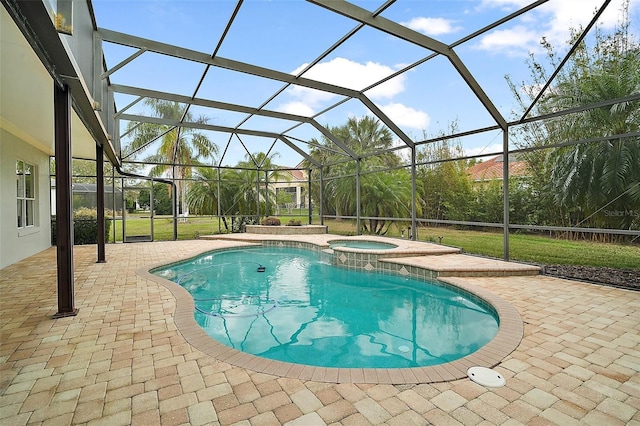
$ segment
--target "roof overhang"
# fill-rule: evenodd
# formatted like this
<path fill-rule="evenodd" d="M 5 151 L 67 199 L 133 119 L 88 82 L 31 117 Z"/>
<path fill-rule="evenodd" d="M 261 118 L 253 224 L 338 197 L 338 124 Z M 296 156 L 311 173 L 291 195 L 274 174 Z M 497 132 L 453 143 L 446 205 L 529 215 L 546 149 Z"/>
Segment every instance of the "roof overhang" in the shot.
<path fill-rule="evenodd" d="M 85 83 L 84 78 L 68 44 L 57 32 L 52 21 L 50 12 L 43 1 L 29 1 L 1 0 L 4 7 L 2 14 L 2 79 L 16 83 L 3 85 L 2 94 L 2 128 L 12 133 L 50 155 L 54 153 L 53 122 L 53 84 L 68 85 L 73 101 L 72 128 L 72 155 L 77 158 L 95 158 L 95 146 L 99 143 L 104 149 L 105 154 L 114 165 L 121 163 L 110 140 L 104 124 L 94 108 L 95 103 Z M 34 59 L 39 59 L 39 65 Z"/>

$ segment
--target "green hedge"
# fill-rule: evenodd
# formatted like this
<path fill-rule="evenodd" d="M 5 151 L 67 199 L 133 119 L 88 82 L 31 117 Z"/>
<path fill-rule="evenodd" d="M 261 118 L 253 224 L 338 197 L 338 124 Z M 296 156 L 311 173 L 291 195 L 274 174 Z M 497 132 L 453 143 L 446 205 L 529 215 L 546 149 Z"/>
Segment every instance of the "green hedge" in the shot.
<path fill-rule="evenodd" d="M 81 208 L 74 211 L 74 245 L 97 244 L 97 211 L 86 208 Z M 52 245 L 56 245 L 57 232 L 56 231 L 56 216 L 52 216 L 51 221 Z M 105 242 L 109 232 L 112 221 L 105 218 Z"/>

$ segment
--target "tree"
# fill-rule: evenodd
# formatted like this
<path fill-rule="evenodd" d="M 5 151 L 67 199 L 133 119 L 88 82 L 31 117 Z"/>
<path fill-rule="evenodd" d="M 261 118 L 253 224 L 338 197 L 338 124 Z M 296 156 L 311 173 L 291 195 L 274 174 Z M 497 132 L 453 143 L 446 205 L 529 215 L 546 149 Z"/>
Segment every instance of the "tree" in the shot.
<path fill-rule="evenodd" d="M 169 185 L 162 183 L 153 183 L 153 209 L 156 215 L 172 215 L 172 202 L 169 189 Z M 149 206 L 151 209 L 151 202 L 150 191 L 147 189 L 140 189 L 138 197 L 138 201 L 141 206 Z"/>
<path fill-rule="evenodd" d="M 446 133 L 441 132 L 442 140 L 419 146 L 416 156 L 418 165 L 417 170 L 417 181 L 419 185 L 418 189 L 424 204 L 423 213 L 426 218 L 441 220 L 470 220 L 470 212 L 473 195 L 471 184 L 467 171 L 470 163 L 464 160 L 453 160 L 464 155 L 460 141 L 456 139 L 445 139 Z M 449 124 L 449 131 L 452 135 L 458 131 L 458 125 L 455 121 Z"/>
<path fill-rule="evenodd" d="M 219 182 L 218 169 L 207 167 L 196 167 L 194 175 L 194 180 L 188 190 L 186 198 L 190 211 L 198 215 L 216 215 L 218 212 L 218 196 Z"/>
<path fill-rule="evenodd" d="M 615 137 L 611 139 L 559 149 L 551 157 L 551 181 L 556 201 L 563 205 L 578 204 L 589 214 L 596 213 L 602 225 L 607 226 L 606 211 L 637 211 L 640 206 L 640 137 L 621 138 L 615 136 L 640 131 L 640 101 L 619 103 L 612 106 L 587 110 L 568 118 L 565 127 L 557 129 L 559 139 L 572 140 Z M 605 53 L 600 57 L 590 58 L 589 73 L 581 78 L 573 78 L 559 82 L 555 91 L 545 100 L 556 108 L 566 108 L 591 104 L 610 99 L 614 99 L 637 93 L 640 87 L 640 51 L 609 51 L 605 47 Z M 624 228 L 630 228 L 636 216 L 630 214 L 621 214 L 617 223 Z"/>
<path fill-rule="evenodd" d="M 246 153 L 245 160 L 237 164 L 239 171 L 238 175 L 239 179 L 242 183 L 240 191 L 244 197 L 244 209 L 246 214 L 263 215 L 271 215 L 275 211 L 276 201 L 276 192 L 274 186 L 269 186 L 268 182 L 288 179 L 287 175 L 283 173 L 279 166 L 274 163 L 273 159 L 280 156 L 276 151 L 268 155 L 262 152 L 252 154 Z M 258 205 L 260 211 L 257 211 Z"/>
<path fill-rule="evenodd" d="M 294 197 L 294 193 L 287 191 L 288 188 L 281 188 L 276 190 L 276 202 L 277 206 L 284 206 L 287 208 L 287 212 L 290 213 L 295 204 L 293 201 Z"/>
<path fill-rule="evenodd" d="M 257 208 L 260 203 L 260 212 L 269 215 L 273 210 L 276 200 L 275 188 L 268 186 L 268 180 L 280 180 L 285 178 L 273 160 L 279 153 L 273 153 L 269 156 L 261 152 L 253 154 L 247 154 L 244 161 L 239 162 L 234 169 L 220 169 L 203 166 L 195 167 L 194 180 L 186 193 L 186 201 L 190 210 L 197 214 L 218 214 L 218 204 L 220 204 L 220 213 L 226 229 L 228 229 L 227 216 L 258 216 Z"/>
<path fill-rule="evenodd" d="M 154 177 L 161 176 L 171 171 L 171 177 L 175 180 L 180 209 L 184 213 L 188 213 L 188 207 L 186 199 L 187 185 L 185 179 L 192 177 L 192 166 L 202 165 L 205 159 L 211 158 L 218 153 L 218 147 L 203 133 L 191 128 L 179 127 L 149 123 L 139 124 L 132 122 L 127 126 L 134 138 L 128 149 L 134 157 L 136 151 L 144 152 L 144 148 L 160 135 L 160 146 L 156 153 L 147 156 L 144 161 L 156 164 L 149 169 L 149 175 Z M 184 121 L 204 124 L 208 123 L 208 118 L 203 116 L 196 118 L 186 110 L 187 105 L 159 99 L 147 98 L 145 104 L 152 108 L 152 116 L 169 120 L 180 120 L 184 117 Z"/>
<path fill-rule="evenodd" d="M 74 182 L 81 183 L 95 183 L 96 171 L 96 164 L 94 160 L 72 159 L 72 173 Z M 55 158 L 53 162 L 55 164 Z"/>
<path fill-rule="evenodd" d="M 503 219 L 503 184 L 502 180 L 493 180 L 474 188 L 474 198 L 469 205 L 469 213 L 468 220 L 491 223 L 501 223 Z M 536 200 L 525 180 L 519 177 L 511 177 L 509 180 L 509 219 L 511 223 L 534 225 L 538 223 L 537 211 L 534 204 Z"/>
<path fill-rule="evenodd" d="M 537 147 L 555 144 L 581 142 L 560 148 L 528 153 L 527 158 L 532 174 L 532 184 L 556 222 L 575 225 L 586 223 L 599 227 L 640 228 L 640 137 L 619 136 L 640 131 L 640 101 L 634 100 L 603 106 L 545 121 L 530 123 L 521 127 L 518 143 L 524 147 Z M 629 2 L 625 0 L 617 29 L 607 34 L 596 28 L 593 47 L 582 42 L 557 76 L 552 85 L 535 106 L 534 112 L 538 115 L 625 97 L 640 92 L 640 45 L 629 32 Z M 537 96 L 537 88 L 546 82 L 549 76 L 543 65 L 532 54 L 528 63 L 531 74 L 531 83 L 516 85 L 507 77 L 512 91 L 523 109 Z M 559 66 L 558 55 L 553 47 L 544 38 L 541 43 L 546 50 L 549 62 L 554 67 Z M 574 31 L 573 40 L 578 32 Z"/>
<path fill-rule="evenodd" d="M 400 168 L 401 160 L 395 153 L 387 151 L 393 144 L 393 134 L 375 118 L 366 116 L 360 119 L 351 117 L 344 126 L 326 129 L 331 133 L 360 158 L 360 192 L 361 214 L 370 217 L 368 224 L 362 223 L 363 231 L 378 234 L 385 233 L 389 225 L 378 217 L 395 217 L 405 215 L 410 212 L 411 190 L 411 178 L 406 169 Z M 330 214 L 353 216 L 357 211 L 356 183 L 357 161 L 352 159 L 348 161 L 340 148 L 330 139 L 323 137 L 321 141 L 311 140 L 312 149 L 310 155 L 323 165 L 323 174 L 326 181 L 323 191 L 323 211 Z M 319 198 L 318 171 L 314 170 L 314 177 L 312 187 L 312 197 Z"/>
<path fill-rule="evenodd" d="M 411 215 L 410 203 L 412 196 L 411 176 L 405 168 L 366 174 L 361 179 L 361 193 L 365 195 L 362 198 L 362 215 L 369 217 L 369 226 L 363 225 L 364 230 L 373 234 L 384 235 L 388 230 L 391 223 L 379 217 L 407 217 Z"/>

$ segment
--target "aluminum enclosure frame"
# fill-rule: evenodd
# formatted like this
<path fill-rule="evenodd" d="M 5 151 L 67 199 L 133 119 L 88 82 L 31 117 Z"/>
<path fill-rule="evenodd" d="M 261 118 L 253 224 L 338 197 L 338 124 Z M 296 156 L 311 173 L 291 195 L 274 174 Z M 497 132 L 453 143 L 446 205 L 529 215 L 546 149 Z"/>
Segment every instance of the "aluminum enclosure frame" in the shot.
<path fill-rule="evenodd" d="M 422 222 L 416 215 L 416 149 L 424 144 L 496 130 L 502 131 L 502 151 L 495 153 L 503 156 L 503 224 L 498 224 L 503 230 L 504 259 L 509 259 L 509 229 L 522 229 L 521 225 L 509 224 L 508 164 L 509 146 L 509 130 L 515 126 L 579 111 L 575 108 L 543 117 L 528 117 L 530 113 L 573 52 L 575 45 L 567 54 L 520 120 L 511 123 L 501 114 L 483 88 L 456 52 L 457 47 L 545 4 L 548 0 L 538 0 L 450 44 L 446 44 L 381 16 L 382 12 L 397 1 L 389 0 L 372 12 L 350 3 L 325 0 L 307 0 L 310 4 L 329 12 L 347 17 L 356 22 L 355 26 L 331 45 L 297 75 L 290 74 L 218 56 L 218 51 L 243 6 L 243 0 L 238 0 L 224 31 L 211 54 L 97 27 L 90 0 L 85 1 L 93 20 L 83 26 L 93 25 L 93 36 L 83 46 L 92 46 L 93 57 L 87 58 L 83 52 L 70 52 L 63 37 L 56 33 L 43 1 L 23 2 L 12 0 L 1 0 L 25 34 L 56 82 L 69 85 L 74 101 L 73 106 L 109 160 L 118 167 L 129 161 L 118 146 L 125 134 L 119 134 L 119 121 L 162 124 L 175 129 L 199 129 L 226 133 L 232 136 L 250 135 L 281 141 L 322 172 L 319 180 L 326 181 L 321 168 L 335 164 L 321 164 L 307 153 L 308 147 L 319 148 L 310 141 L 297 140 L 290 133 L 299 126 L 310 125 L 334 144 L 336 150 L 341 150 L 345 161 L 354 161 L 357 165 L 356 180 L 360 178 L 360 163 L 363 159 L 380 153 L 356 153 L 316 120 L 319 116 L 351 100 L 357 101 L 391 131 L 411 153 L 410 163 L 413 195 L 411 212 L 412 238 L 416 239 L 417 223 Z M 364 93 L 437 57 L 446 58 L 495 123 L 491 126 L 428 140 L 414 141 Z M 391 75 L 361 90 L 356 90 L 307 78 L 304 73 L 364 28 L 380 31 L 424 49 L 424 56 Z M 205 65 L 205 69 L 190 96 L 121 84 L 111 84 L 108 78 L 149 52 Z M 283 84 L 264 104 L 258 107 L 234 104 L 197 96 L 208 69 L 213 67 L 263 78 Z M 310 117 L 269 110 L 264 105 L 291 86 L 298 86 L 338 95 L 341 100 Z M 187 122 L 186 113 L 191 106 L 200 106 L 247 114 L 247 118 L 233 127 Z M 184 104 L 188 107 L 180 120 L 169 120 L 129 113 L 132 107 L 148 97 Z M 252 116 L 287 120 L 297 124 L 279 133 L 240 127 Z M 102 52 L 102 43 L 113 43 L 134 49 L 134 53 L 118 63 L 108 66 Z M 610 5 L 610 0 L 604 0 L 591 21 L 577 40 L 576 45 L 594 25 L 600 15 Z M 134 101 L 120 109 L 115 108 L 114 98 L 117 93 L 137 97 Z M 356 189 L 358 211 L 355 219 L 360 223 L 360 189 L 358 185 Z M 615 103 L 639 99 L 640 93 L 610 102 Z M 178 167 L 175 151 L 170 166 Z M 82 58 L 80 65 L 74 62 L 76 55 Z M 215 167 L 222 168 L 223 155 Z M 598 106 L 581 107 L 583 111 Z M 458 159 L 474 158 L 467 155 Z M 175 179 L 166 179 L 175 185 Z"/>
<path fill-rule="evenodd" d="M 539 0 L 449 45 L 440 42 L 380 16 L 381 12 L 396 1 L 390 0 L 373 13 L 347 2 L 335 2 L 324 0 L 307 0 L 329 11 L 354 19 L 360 24 L 335 43 L 298 75 L 294 76 L 219 57 L 214 54 L 210 56 L 178 47 L 126 35 L 103 29 L 99 30 L 100 37 L 105 41 L 140 49 L 130 57 L 131 61 L 147 50 L 205 64 L 283 82 L 285 86 L 273 95 L 272 99 L 287 87 L 294 84 L 304 87 L 326 91 L 360 101 L 411 150 L 412 202 L 412 238 L 416 239 L 417 223 L 426 221 L 416 218 L 415 148 L 422 144 L 479 133 L 490 130 L 501 130 L 503 150 L 497 153 L 503 155 L 503 222 L 497 225 L 503 228 L 504 259 L 509 259 L 509 229 L 523 229 L 522 225 L 511 225 L 509 221 L 508 166 L 509 144 L 509 129 L 517 125 L 550 117 L 528 117 L 528 115 L 572 54 L 578 44 L 589 31 L 611 1 L 605 0 L 585 29 L 520 120 L 510 123 L 503 117 L 463 62 L 455 52 L 454 48 L 546 3 L 549 0 Z M 414 142 L 368 99 L 363 92 L 438 56 L 443 56 L 447 58 L 495 122 L 495 126 L 423 141 Z M 356 91 L 307 79 L 302 76 L 312 65 L 319 62 L 363 27 L 374 28 L 422 47 L 432 53 L 399 71 L 360 91 Z M 253 108 L 197 98 L 197 90 L 191 98 L 174 94 L 124 86 L 114 86 L 115 92 L 180 102 L 189 105 L 199 105 L 262 116 L 298 121 L 299 125 L 304 123 L 311 124 L 345 153 L 346 161 L 355 161 L 357 166 L 356 181 L 360 181 L 360 160 L 380 153 L 356 155 L 317 122 L 315 117 L 342 104 L 345 100 L 339 102 L 310 118 L 281 113 L 260 108 Z M 238 128 L 226 128 L 219 126 L 200 125 L 182 120 L 178 122 L 146 117 L 147 122 L 160 123 L 177 127 L 207 129 L 239 135 L 254 135 L 280 139 L 316 167 L 330 166 L 334 164 L 319 164 L 285 136 L 288 130 L 279 134 Z M 360 187 L 356 185 L 357 212 L 355 219 L 360 224 Z M 230 28 L 243 3 L 239 0 L 227 27 Z M 122 114 L 119 118 L 143 122 L 145 117 Z"/>

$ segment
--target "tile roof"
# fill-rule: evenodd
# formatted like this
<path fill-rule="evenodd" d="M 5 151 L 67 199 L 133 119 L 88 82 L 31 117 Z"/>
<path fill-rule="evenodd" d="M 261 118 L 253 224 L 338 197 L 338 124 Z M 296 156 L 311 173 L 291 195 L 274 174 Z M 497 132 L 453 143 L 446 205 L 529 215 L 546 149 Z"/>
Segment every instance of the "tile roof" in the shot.
<path fill-rule="evenodd" d="M 495 180 L 503 178 L 503 163 L 501 155 L 477 164 L 469 168 L 467 172 L 472 179 L 477 182 L 482 181 Z M 509 163 L 509 175 L 512 177 L 524 176 L 527 172 L 527 163 L 516 158 L 510 158 Z"/>

